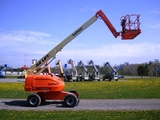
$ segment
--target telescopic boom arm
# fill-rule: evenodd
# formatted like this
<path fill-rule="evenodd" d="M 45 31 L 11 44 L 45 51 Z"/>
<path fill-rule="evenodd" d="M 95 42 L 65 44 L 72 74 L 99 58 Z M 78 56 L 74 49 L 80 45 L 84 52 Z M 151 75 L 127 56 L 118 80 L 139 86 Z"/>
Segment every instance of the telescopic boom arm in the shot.
<path fill-rule="evenodd" d="M 25 78 L 26 77 L 29 75 L 34 75 L 35 73 L 33 72 L 40 69 L 42 72 L 45 66 L 46 67 L 52 60 L 56 58 L 56 54 L 63 49 L 64 45 L 65 46 L 81 33 L 97 20 L 99 18 L 103 19 L 103 20 L 114 36 L 116 38 L 121 35 L 119 34 L 122 32 L 117 32 L 109 20 L 106 16 L 102 11 L 103 10 L 99 10 L 97 13 L 81 26 L 65 39 L 49 52 L 45 55 L 38 61 L 37 62 L 37 63 L 31 66 L 26 72 Z M 133 35 L 132 37 L 128 37 L 129 36 L 132 34 L 132 31 L 131 29 L 128 34 L 125 35 L 124 32 L 125 33 L 124 31 L 123 35 L 124 36 L 125 36 L 125 39 L 127 39 L 127 36 L 129 39 L 133 39 Z M 138 28 L 138 32 L 141 32 L 139 28 L 139 25 Z M 135 34 L 135 30 L 133 33 L 134 34 Z M 127 32 L 127 31 L 126 29 L 126 34 Z"/>
<path fill-rule="evenodd" d="M 116 72 L 120 70 L 125 64 L 128 65 L 130 64 L 127 62 L 125 62 L 125 63 L 119 66 L 116 70 Z"/>
<path fill-rule="evenodd" d="M 105 65 L 103 66 L 107 66 L 107 65 L 111 68 L 113 72 L 116 72 L 116 70 L 111 66 L 109 62 L 107 62 L 103 64 Z"/>
<path fill-rule="evenodd" d="M 78 64 L 78 66 L 83 66 L 83 67 L 86 73 L 87 71 L 88 73 L 88 70 L 82 61 L 79 61 Z"/>
<path fill-rule="evenodd" d="M 56 54 L 63 49 L 64 45 L 65 46 L 76 37 L 87 28 L 97 20 L 97 18 L 98 17 L 94 16 L 90 19 L 75 31 L 64 40 L 60 43 L 54 48 L 44 56 L 38 61 L 37 62 L 37 63 L 29 68 L 26 73 L 27 73 L 27 76 L 30 75 L 34 74 L 33 70 L 34 71 L 41 68 L 41 67 L 47 63 L 47 60 L 48 62 L 51 58 L 55 59 L 56 58 Z"/>
<path fill-rule="evenodd" d="M 68 64 L 71 64 L 73 71 L 72 75 L 73 74 L 72 76 L 78 76 L 77 70 L 75 66 L 75 62 L 71 59 L 68 61 Z"/>
<path fill-rule="evenodd" d="M 88 63 L 90 66 L 92 64 L 95 70 L 95 72 L 98 72 L 98 70 L 96 66 L 92 60 L 91 59 Z"/>

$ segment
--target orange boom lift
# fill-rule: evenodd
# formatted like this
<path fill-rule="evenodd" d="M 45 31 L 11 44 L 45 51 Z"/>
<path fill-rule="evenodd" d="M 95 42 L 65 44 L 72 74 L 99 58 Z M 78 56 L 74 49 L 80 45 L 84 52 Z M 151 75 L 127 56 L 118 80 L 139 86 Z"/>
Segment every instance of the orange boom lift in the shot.
<path fill-rule="evenodd" d="M 52 100 L 60 103 L 65 106 L 69 107 L 73 107 L 78 105 L 79 103 L 79 96 L 77 91 L 73 90 L 72 90 L 68 92 L 64 91 L 65 85 L 64 81 L 59 77 L 52 75 L 51 73 L 47 75 L 40 75 L 41 72 L 49 65 L 52 60 L 56 58 L 56 54 L 65 46 L 76 37 L 92 24 L 99 18 L 101 18 L 110 30 L 116 39 L 119 36 L 121 36 L 122 40 L 134 39 L 135 37 L 141 33 L 139 18 L 141 16 L 137 15 L 127 15 L 122 17 L 121 20 L 122 31 L 118 32 L 116 30 L 111 23 L 104 13 L 100 9 L 97 13 L 81 26 L 65 39 L 49 52 L 45 55 L 38 61 L 36 63 L 26 70 L 26 77 L 24 89 L 29 92 L 34 92 L 34 94 L 28 96 L 27 101 L 29 105 L 35 107 L 40 105 L 42 101 L 48 100 Z M 131 17 L 135 16 L 135 21 L 131 21 Z"/>

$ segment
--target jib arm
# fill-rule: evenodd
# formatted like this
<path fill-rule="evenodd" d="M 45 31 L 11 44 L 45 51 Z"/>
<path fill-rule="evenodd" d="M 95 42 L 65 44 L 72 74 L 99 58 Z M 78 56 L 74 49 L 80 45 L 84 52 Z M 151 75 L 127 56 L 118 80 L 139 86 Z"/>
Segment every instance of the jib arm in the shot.
<path fill-rule="evenodd" d="M 96 17 L 98 17 L 102 18 L 102 19 L 107 26 L 114 36 L 116 39 L 119 35 L 120 37 L 120 32 L 117 32 L 113 25 L 112 24 L 103 12 L 104 11 L 100 10 L 96 13 Z"/>

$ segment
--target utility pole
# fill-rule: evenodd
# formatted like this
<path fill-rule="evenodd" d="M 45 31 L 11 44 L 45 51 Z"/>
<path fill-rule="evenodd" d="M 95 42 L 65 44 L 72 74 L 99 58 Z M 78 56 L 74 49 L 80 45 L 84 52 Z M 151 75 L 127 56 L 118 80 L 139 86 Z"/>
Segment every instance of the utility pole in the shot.
<path fill-rule="evenodd" d="M 156 58 L 155 61 L 156 69 L 155 67 L 156 76 L 157 78 L 157 73 L 156 68 L 157 70 L 157 65 L 159 62 L 158 58 L 157 60 Z"/>

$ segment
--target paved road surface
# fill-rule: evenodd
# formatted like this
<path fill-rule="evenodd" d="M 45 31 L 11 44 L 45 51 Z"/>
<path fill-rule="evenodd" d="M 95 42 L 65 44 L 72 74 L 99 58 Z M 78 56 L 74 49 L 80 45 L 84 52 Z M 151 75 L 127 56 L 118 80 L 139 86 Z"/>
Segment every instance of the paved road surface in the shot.
<path fill-rule="evenodd" d="M 25 99 L 0 99 L 0 109 L 18 110 L 160 110 L 160 99 L 133 99 L 135 100 L 131 99 L 113 100 L 80 100 L 80 101 L 79 105 L 73 108 L 62 107 L 61 105 L 56 105 L 58 104 L 53 103 L 53 101 L 45 101 L 47 102 L 42 105 L 37 107 L 28 107 Z"/>
<path fill-rule="evenodd" d="M 4 79 L 0 79 L 0 82 L 24 82 L 26 80 L 24 79 L 14 79 L 12 78 L 8 79 L 10 78 L 6 78 Z"/>

